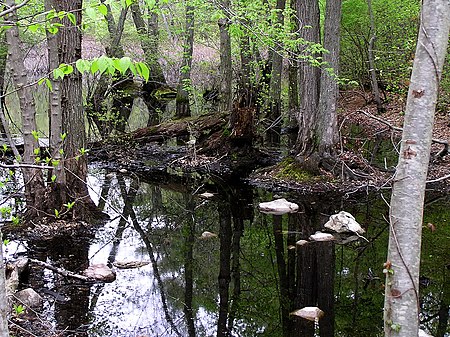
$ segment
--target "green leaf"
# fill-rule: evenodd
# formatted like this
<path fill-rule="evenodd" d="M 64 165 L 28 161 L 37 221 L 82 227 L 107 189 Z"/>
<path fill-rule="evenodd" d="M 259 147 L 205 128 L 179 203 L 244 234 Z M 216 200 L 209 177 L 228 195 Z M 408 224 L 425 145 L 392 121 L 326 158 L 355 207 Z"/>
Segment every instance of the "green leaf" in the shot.
<path fill-rule="evenodd" d="M 64 72 L 59 68 L 57 68 L 53 70 L 53 76 L 55 80 L 61 78 L 62 80 L 64 76 Z"/>
<path fill-rule="evenodd" d="M 153 9 L 156 3 L 156 0 L 146 0 L 147 6 L 149 10 Z"/>
<path fill-rule="evenodd" d="M 72 13 L 67 13 L 67 17 L 70 22 L 75 26 L 76 24 L 76 18 L 74 14 Z"/>
<path fill-rule="evenodd" d="M 95 74 L 99 69 L 99 67 L 98 60 L 94 60 L 91 64 L 90 70 L 92 74 Z"/>
<path fill-rule="evenodd" d="M 28 26 L 28 29 L 33 33 L 37 32 L 39 30 L 40 26 L 41 25 L 35 24 L 31 24 L 33 25 Z"/>
<path fill-rule="evenodd" d="M 55 182 L 57 177 L 55 176 L 57 175 L 52 175 L 51 177 L 51 181 L 54 182 Z"/>
<path fill-rule="evenodd" d="M 47 31 L 52 34 L 53 34 L 53 35 L 57 33 L 59 29 L 57 25 L 55 24 L 51 24 L 47 26 Z"/>
<path fill-rule="evenodd" d="M 60 214 L 58 210 L 56 208 L 54 211 L 56 219 L 57 218 L 59 218 Z"/>
<path fill-rule="evenodd" d="M 62 63 L 61 65 L 60 63 L 59 69 L 61 69 L 61 71 L 65 74 L 63 75 L 68 75 L 72 73 L 73 73 L 73 66 L 68 64 Z"/>
<path fill-rule="evenodd" d="M 128 57 L 124 57 L 119 60 L 119 68 L 118 70 L 123 74 L 128 70 L 132 63 L 132 60 Z"/>
<path fill-rule="evenodd" d="M 98 67 L 98 69 L 101 74 L 105 72 L 105 71 L 108 67 L 108 58 L 104 56 L 101 56 L 101 57 L 97 59 Z M 92 72 L 92 67 L 91 70 Z"/>
<path fill-rule="evenodd" d="M 104 4 L 100 4 L 98 8 L 99 12 L 103 15 L 106 16 L 108 12 L 107 6 Z"/>
<path fill-rule="evenodd" d="M 53 19 L 56 15 L 56 11 L 53 9 L 49 11 L 46 16 L 46 19 L 49 20 Z"/>
<path fill-rule="evenodd" d="M 36 141 L 39 139 L 39 135 L 38 131 L 34 130 L 32 130 L 31 133 L 33 137 Z"/>
<path fill-rule="evenodd" d="M 146 81 L 148 81 L 150 74 L 149 68 L 148 67 L 145 63 L 141 62 L 137 62 L 136 65 L 136 69 L 138 74 Z"/>
<path fill-rule="evenodd" d="M 51 83 L 50 79 L 46 78 L 45 79 L 45 83 L 51 92 L 52 91 L 53 91 L 52 83 Z"/>

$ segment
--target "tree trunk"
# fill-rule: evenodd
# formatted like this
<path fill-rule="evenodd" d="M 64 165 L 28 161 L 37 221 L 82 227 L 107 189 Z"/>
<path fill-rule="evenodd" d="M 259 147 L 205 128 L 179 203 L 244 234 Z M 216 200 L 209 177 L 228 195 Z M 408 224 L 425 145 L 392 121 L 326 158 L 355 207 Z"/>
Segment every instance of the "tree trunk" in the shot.
<path fill-rule="evenodd" d="M 299 107 L 299 97 L 298 74 L 298 61 L 299 61 L 297 57 L 292 56 L 289 60 L 288 67 L 288 111 L 289 115 L 288 134 L 288 147 L 295 147 L 296 138 L 297 122 L 295 117 L 295 113 Z M 291 10 L 292 12 L 289 19 L 291 27 L 291 33 L 294 39 L 296 39 L 299 27 L 299 23 L 296 16 L 297 0 L 291 0 L 290 3 Z M 294 54 L 298 53 L 295 49 Z"/>
<path fill-rule="evenodd" d="M 66 137 L 63 144 L 64 156 L 64 167 L 66 171 L 66 189 L 59 191 L 59 195 L 54 196 L 54 203 L 58 200 L 76 201 L 73 209 L 73 217 L 82 218 L 88 218 L 95 207 L 95 206 L 89 195 L 86 182 L 87 174 L 87 160 L 84 152 L 87 146 L 85 120 L 82 102 L 82 75 L 75 69 L 73 73 L 64 77 L 61 83 L 61 90 L 62 130 Z M 81 58 L 81 45 L 82 37 L 79 25 L 81 24 L 82 0 L 52 0 L 53 7 L 58 11 L 62 11 L 74 13 L 77 25 L 73 25 L 68 19 L 61 20 L 65 27 L 59 30 L 57 37 L 58 39 L 59 63 L 74 64 L 77 60 Z"/>
<path fill-rule="evenodd" d="M 319 98 L 320 69 L 303 60 L 299 66 L 300 98 L 300 107 L 296 117 L 299 128 L 296 145 L 296 152 L 305 158 L 309 157 L 317 148 L 318 142 L 317 136 L 315 132 L 316 128 L 317 114 Z M 320 43 L 320 14 L 317 0 L 306 0 L 298 2 L 297 13 L 299 24 L 299 37 L 311 42 L 316 43 Z M 306 53 L 305 48 L 299 52 L 302 54 Z M 318 55 L 309 53 L 310 56 L 315 57 Z"/>
<path fill-rule="evenodd" d="M 220 93 L 221 111 L 231 111 L 232 101 L 232 69 L 231 46 L 231 41 L 229 31 L 230 19 L 227 11 L 230 9 L 231 1 L 229 0 L 223 0 L 219 3 L 224 15 L 224 18 L 219 19 L 218 23 L 220 34 L 220 74 L 221 80 Z"/>
<path fill-rule="evenodd" d="M 39 145 L 37 139 L 37 128 L 35 116 L 35 107 L 33 93 L 33 89 L 29 84 L 27 72 L 23 62 L 24 58 L 24 53 L 22 52 L 18 26 L 14 24 L 6 31 L 8 50 L 8 57 L 13 79 L 13 83 L 18 93 L 22 119 L 22 130 L 24 142 L 24 150 L 21 162 L 25 164 L 35 164 L 38 156 Z M 30 217 L 38 215 L 38 211 L 41 207 L 44 198 L 43 194 L 44 184 L 42 172 L 40 169 L 32 168 L 22 168 L 25 186 L 25 197 L 27 205 L 27 212 Z M 7 20 L 13 22 L 17 22 L 17 16 L 14 10 L 8 15 Z M 15 6 L 15 0 L 7 0 L 7 6 Z"/>
<path fill-rule="evenodd" d="M 7 296 L 6 291 L 6 282 L 5 269 L 5 265 L 3 257 L 3 245 L 4 247 L 1 230 L 0 233 L 0 337 L 9 337 L 8 322 L 8 316 L 9 312 Z"/>
<path fill-rule="evenodd" d="M 189 95 L 192 90 L 191 77 L 191 70 L 193 49 L 194 37 L 194 11 L 195 9 L 190 0 L 186 0 L 186 14 L 185 31 L 184 33 L 185 37 L 183 49 L 183 58 L 180 70 L 180 76 L 177 89 L 176 104 L 176 117 L 180 118 L 191 116 L 189 100 Z"/>
<path fill-rule="evenodd" d="M 270 124 L 266 134 L 267 143 L 275 145 L 280 143 L 281 123 L 281 76 L 283 64 L 282 47 L 282 42 L 279 40 L 275 42 L 275 50 L 272 55 L 272 68 L 269 92 L 269 101 L 270 99 L 268 118 Z M 275 26 L 282 31 L 284 23 L 284 17 L 283 12 L 285 8 L 285 0 L 277 0 L 276 4 L 277 16 Z"/>
<path fill-rule="evenodd" d="M 450 26 L 450 3 L 446 0 L 424 0 L 422 4 L 421 19 L 419 34 L 407 102 L 399 160 L 393 186 L 390 209 L 390 233 L 388 255 L 385 267 L 386 275 L 385 303 L 384 316 L 386 336 L 407 337 L 418 336 L 419 318 L 419 276 L 424 195 L 430 153 L 434 115 L 439 83 L 446 53 Z"/>
<path fill-rule="evenodd" d="M 56 180 L 54 182 L 53 189 L 64 190 L 65 188 L 66 177 L 63 162 L 61 162 L 62 158 L 61 150 L 63 149 L 63 142 L 62 138 L 63 130 L 63 121 L 61 105 L 61 81 L 52 77 L 50 78 L 52 89 L 49 93 L 49 108 L 48 112 L 49 120 L 49 148 L 52 159 L 61 163 L 55 167 Z M 57 36 L 47 31 L 48 65 L 48 72 L 51 74 L 53 70 L 59 67 L 58 45 Z M 53 8 L 51 0 L 45 0 L 45 10 L 49 11 Z M 53 205 L 59 209 L 66 201 L 58 199 L 59 205 Z"/>
<path fill-rule="evenodd" d="M 334 152 L 334 147 L 338 140 L 337 113 L 337 104 L 339 89 L 336 76 L 338 76 L 340 43 L 341 0 L 328 0 L 326 4 L 324 30 L 324 39 L 323 46 L 330 53 L 323 53 L 323 59 L 327 68 L 331 68 L 332 74 L 329 69 L 322 69 L 320 83 L 320 96 L 318 118 L 317 124 L 318 134 L 318 149 L 320 156 L 329 155 Z"/>
<path fill-rule="evenodd" d="M 367 0 L 368 9 L 369 13 L 370 21 L 370 34 L 371 36 L 369 41 L 368 52 L 369 69 L 371 81 L 372 88 L 372 92 L 375 102 L 377 106 L 377 111 L 380 113 L 385 111 L 381 99 L 379 87 L 377 78 L 375 61 L 374 50 L 376 35 L 375 23 L 373 11 L 372 4 L 371 0 Z"/>
<path fill-rule="evenodd" d="M 143 84 L 143 97 L 146 105 L 149 111 L 149 117 L 147 126 L 152 126 L 160 123 L 159 115 L 166 110 L 167 103 L 158 99 L 155 93 L 158 89 L 167 85 L 162 68 L 158 61 L 159 47 L 158 16 L 156 10 L 160 4 L 158 0 L 154 3 L 154 8 L 149 9 L 147 24 L 147 28 L 138 2 L 134 2 L 131 6 L 131 10 L 134 24 L 139 35 L 141 43 L 141 48 L 143 49 L 145 61 L 150 70 L 150 77 L 148 81 Z"/>

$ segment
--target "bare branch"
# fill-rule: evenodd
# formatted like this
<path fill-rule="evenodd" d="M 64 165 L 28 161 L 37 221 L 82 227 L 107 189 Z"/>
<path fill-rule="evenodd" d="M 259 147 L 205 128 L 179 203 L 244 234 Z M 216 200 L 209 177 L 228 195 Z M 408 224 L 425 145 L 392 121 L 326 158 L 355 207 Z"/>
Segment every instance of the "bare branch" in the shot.
<path fill-rule="evenodd" d="M 0 17 L 2 17 L 26 5 L 30 0 L 24 0 L 22 3 L 12 6 L 9 8 L 1 12 L 0 13 Z"/>

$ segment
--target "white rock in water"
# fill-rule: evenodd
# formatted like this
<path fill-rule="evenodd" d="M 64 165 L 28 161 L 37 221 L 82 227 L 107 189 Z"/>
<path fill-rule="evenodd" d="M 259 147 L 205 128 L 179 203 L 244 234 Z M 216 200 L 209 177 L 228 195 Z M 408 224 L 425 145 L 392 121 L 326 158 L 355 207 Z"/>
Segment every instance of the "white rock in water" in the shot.
<path fill-rule="evenodd" d="M 309 237 L 310 240 L 315 241 L 330 241 L 335 240 L 335 238 L 332 234 L 324 233 L 323 233 L 319 231 Z"/>
<path fill-rule="evenodd" d="M 17 292 L 14 296 L 16 298 L 24 305 L 27 307 L 32 308 L 36 308 L 41 306 L 43 302 L 42 298 L 36 291 L 31 288 L 27 288 Z"/>
<path fill-rule="evenodd" d="M 209 199 L 215 196 L 213 195 L 215 194 L 208 192 L 204 192 L 204 193 L 197 195 L 200 197 L 205 199 Z"/>
<path fill-rule="evenodd" d="M 419 329 L 418 337 L 433 337 L 433 336 L 427 333 L 421 329 Z"/>
<path fill-rule="evenodd" d="M 342 211 L 337 214 L 331 215 L 329 220 L 324 226 L 324 227 L 333 231 L 337 233 L 345 233 L 351 232 L 356 233 L 362 235 L 365 231 L 350 213 Z"/>
<path fill-rule="evenodd" d="M 298 246 L 302 246 L 305 245 L 309 243 L 309 241 L 305 240 L 300 240 L 296 242 L 297 247 Z"/>
<path fill-rule="evenodd" d="M 217 234 L 207 231 L 204 231 L 199 238 L 203 240 L 217 237 Z"/>
<path fill-rule="evenodd" d="M 311 321 L 317 321 L 324 316 L 324 313 L 320 308 L 316 307 L 305 307 L 292 312 L 289 314 L 292 315 L 304 318 Z"/>
<path fill-rule="evenodd" d="M 281 215 L 288 213 L 294 213 L 298 211 L 298 205 L 294 203 L 290 202 L 289 203 L 286 199 L 282 198 L 283 199 L 279 199 L 269 202 L 260 203 L 259 208 L 261 212 L 266 214 Z"/>
<path fill-rule="evenodd" d="M 108 283 L 108 282 L 112 282 L 116 279 L 116 275 L 114 271 L 109 268 L 109 267 L 102 263 L 99 264 L 91 265 L 84 271 L 84 275 L 90 278 L 100 281 Z"/>

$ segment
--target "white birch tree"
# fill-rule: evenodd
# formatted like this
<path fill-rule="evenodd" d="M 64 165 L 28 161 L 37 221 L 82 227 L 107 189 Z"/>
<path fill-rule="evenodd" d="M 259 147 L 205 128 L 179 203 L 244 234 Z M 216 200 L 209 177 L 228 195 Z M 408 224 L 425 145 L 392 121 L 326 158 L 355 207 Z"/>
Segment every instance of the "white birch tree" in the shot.
<path fill-rule="evenodd" d="M 407 102 L 399 160 L 393 186 L 390 207 L 390 235 L 387 261 L 385 265 L 386 281 L 384 317 L 385 325 L 385 336 L 408 337 L 418 336 L 419 322 L 419 276 L 424 196 L 430 152 L 435 109 L 438 93 L 438 88 L 447 48 L 450 24 L 450 2 L 446 0 L 422 0 L 422 7 L 419 34 Z"/>
<path fill-rule="evenodd" d="M 9 337 L 8 320 L 8 313 L 9 311 L 6 290 L 5 266 L 3 258 L 3 243 L 2 234 L 0 230 L 0 337 Z"/>

